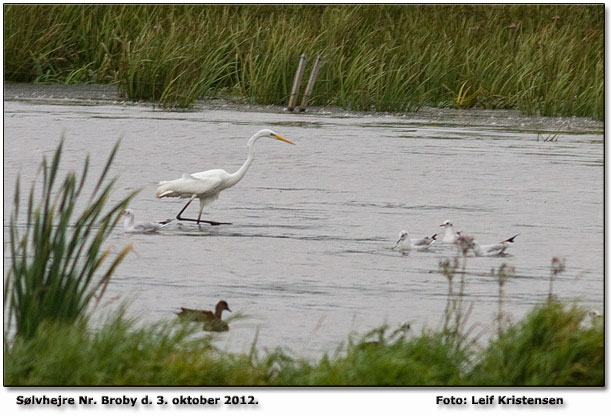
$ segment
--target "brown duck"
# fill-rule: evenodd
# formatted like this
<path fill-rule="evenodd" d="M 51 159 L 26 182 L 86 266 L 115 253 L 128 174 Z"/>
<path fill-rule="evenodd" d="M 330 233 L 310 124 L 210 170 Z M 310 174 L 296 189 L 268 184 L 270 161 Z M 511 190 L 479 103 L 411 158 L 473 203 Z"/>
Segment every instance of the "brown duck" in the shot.
<path fill-rule="evenodd" d="M 203 310 L 190 309 L 182 307 L 180 312 L 176 312 L 179 318 L 192 321 L 204 323 L 203 329 L 207 331 L 228 331 L 229 327 L 227 323 L 221 319 L 223 310 L 231 311 L 226 301 L 222 300 L 217 303 L 214 312 Z"/>

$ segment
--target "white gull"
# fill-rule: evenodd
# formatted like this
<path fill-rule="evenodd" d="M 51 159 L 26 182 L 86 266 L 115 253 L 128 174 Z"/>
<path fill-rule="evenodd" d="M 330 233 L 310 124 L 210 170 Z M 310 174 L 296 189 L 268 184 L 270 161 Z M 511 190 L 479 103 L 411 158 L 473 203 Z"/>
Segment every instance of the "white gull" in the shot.
<path fill-rule="evenodd" d="M 165 226 L 173 220 L 169 219 L 159 222 L 142 222 L 136 223 L 134 213 L 132 209 L 126 209 L 124 212 L 124 231 L 128 233 L 155 233 L 161 228 Z"/>
<path fill-rule="evenodd" d="M 425 250 L 429 248 L 433 243 L 436 239 L 437 234 L 433 234 L 432 236 L 428 236 L 421 238 L 413 239 L 409 238 L 409 235 L 407 231 L 403 230 L 400 234 L 395 246 L 394 248 L 399 247 L 403 250 L 409 250 L 413 248 L 419 250 Z"/>

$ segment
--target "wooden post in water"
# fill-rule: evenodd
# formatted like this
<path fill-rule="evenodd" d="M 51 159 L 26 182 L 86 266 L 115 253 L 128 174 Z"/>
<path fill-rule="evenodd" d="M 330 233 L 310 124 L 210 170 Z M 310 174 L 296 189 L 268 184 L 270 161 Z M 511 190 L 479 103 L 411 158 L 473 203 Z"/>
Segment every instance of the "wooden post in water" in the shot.
<path fill-rule="evenodd" d="M 297 96 L 300 88 L 301 82 L 307 60 L 307 56 L 305 54 L 301 54 L 300 60 L 298 68 L 296 72 L 292 89 L 287 109 L 290 111 L 293 111 L 296 105 Z"/>
<path fill-rule="evenodd" d="M 318 55 L 315 62 L 302 100 L 299 111 L 304 112 L 307 106 L 308 101 L 314 87 L 322 61 L 322 56 Z"/>

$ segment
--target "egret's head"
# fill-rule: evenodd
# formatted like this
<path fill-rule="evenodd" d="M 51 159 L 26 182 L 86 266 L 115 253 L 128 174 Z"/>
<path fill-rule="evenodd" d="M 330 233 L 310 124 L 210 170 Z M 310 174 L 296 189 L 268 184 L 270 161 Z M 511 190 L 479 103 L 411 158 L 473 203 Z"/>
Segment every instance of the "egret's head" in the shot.
<path fill-rule="evenodd" d="M 448 220 L 444 221 L 440 226 L 441 227 L 451 227 L 454 225 Z"/>
<path fill-rule="evenodd" d="M 289 140 L 282 137 L 271 130 L 269 129 L 263 129 L 256 133 L 254 137 L 258 139 L 258 138 L 263 137 L 269 137 L 291 144 L 296 144 Z"/>
<path fill-rule="evenodd" d="M 127 217 L 133 217 L 134 215 L 133 210 L 129 209 L 125 209 L 123 212 L 123 214 Z"/>

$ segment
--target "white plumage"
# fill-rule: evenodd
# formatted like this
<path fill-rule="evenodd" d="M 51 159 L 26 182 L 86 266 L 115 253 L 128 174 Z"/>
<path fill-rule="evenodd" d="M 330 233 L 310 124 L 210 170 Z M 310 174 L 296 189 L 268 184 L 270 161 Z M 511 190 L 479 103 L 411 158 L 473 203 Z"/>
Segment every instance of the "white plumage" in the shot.
<path fill-rule="evenodd" d="M 124 231 L 128 233 L 155 233 L 161 228 L 165 226 L 173 220 L 171 219 L 159 222 L 143 222 L 135 223 L 135 216 L 133 210 L 127 208 L 124 212 Z"/>
<path fill-rule="evenodd" d="M 419 250 L 425 250 L 429 248 L 433 243 L 436 239 L 437 234 L 433 234 L 432 236 L 426 236 L 422 238 L 413 239 L 409 238 L 409 235 L 407 231 L 403 230 L 400 234 L 395 246 L 400 248 L 403 250 L 410 250 L 413 248 Z"/>
<path fill-rule="evenodd" d="M 517 234 L 507 239 L 495 244 L 485 245 L 481 245 L 474 239 L 472 243 L 472 248 L 476 256 L 481 257 L 486 257 L 502 255 L 510 245 L 519 234 Z"/>
<path fill-rule="evenodd" d="M 444 236 L 442 240 L 442 243 L 447 244 L 455 244 L 459 237 L 458 233 L 454 232 L 452 222 L 448 220 L 447 220 L 439 226 L 445 228 L 445 232 Z"/>
<path fill-rule="evenodd" d="M 254 155 L 254 143 L 260 138 L 267 137 L 286 142 L 290 144 L 294 143 L 280 136 L 271 130 L 267 129 L 262 129 L 251 137 L 247 144 L 249 150 L 247 159 L 237 172 L 231 174 L 221 169 L 214 169 L 191 174 L 185 174 L 180 178 L 169 181 L 161 181 L 155 194 L 159 198 L 172 197 L 189 198 L 188 202 L 178 214 L 176 218 L 185 221 L 207 222 L 211 224 L 220 224 L 215 222 L 201 220 L 202 213 L 205 206 L 218 199 L 220 192 L 237 184 L 243 177 L 253 161 Z M 184 211 L 195 198 L 198 198 L 200 202 L 200 208 L 197 220 L 188 218 L 180 217 Z"/>
<path fill-rule="evenodd" d="M 168 181 L 160 181 L 156 194 L 157 198 L 170 197 L 190 198 L 195 194 L 201 199 L 205 199 L 207 204 L 217 199 L 221 190 L 226 188 L 220 188 L 224 180 L 226 181 L 230 175 L 225 171 L 220 169 L 217 169 L 208 171 L 191 174 L 185 174 L 179 179 Z"/>

